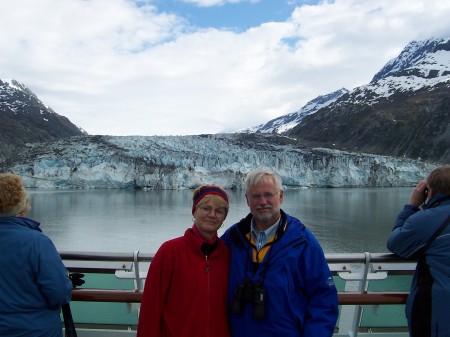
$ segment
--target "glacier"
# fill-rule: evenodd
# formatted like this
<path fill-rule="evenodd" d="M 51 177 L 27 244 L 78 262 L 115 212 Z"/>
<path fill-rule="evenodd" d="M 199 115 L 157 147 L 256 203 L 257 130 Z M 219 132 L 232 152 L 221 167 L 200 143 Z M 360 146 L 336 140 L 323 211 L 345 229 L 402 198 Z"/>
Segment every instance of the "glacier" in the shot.
<path fill-rule="evenodd" d="M 217 134 L 215 135 L 181 136 L 78 136 L 59 140 L 55 142 L 27 144 L 26 148 L 18 156 L 14 163 L 8 163 L 8 170 L 23 177 L 25 184 L 28 188 L 61 189 L 191 189 L 203 184 L 216 184 L 228 189 L 243 189 L 246 174 L 255 168 L 270 168 L 281 176 L 286 189 L 317 187 L 323 188 L 334 187 L 395 187 L 412 186 L 425 177 L 438 164 L 410 159 L 341 151 L 331 149 L 303 147 L 294 140 L 286 137 L 263 134 Z"/>

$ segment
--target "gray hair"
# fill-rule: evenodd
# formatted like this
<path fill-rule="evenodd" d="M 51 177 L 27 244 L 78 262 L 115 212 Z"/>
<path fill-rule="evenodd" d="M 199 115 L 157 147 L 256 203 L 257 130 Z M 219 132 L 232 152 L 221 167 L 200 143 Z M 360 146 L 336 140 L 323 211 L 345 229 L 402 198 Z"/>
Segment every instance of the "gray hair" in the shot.
<path fill-rule="evenodd" d="M 435 169 L 431 172 L 427 178 L 427 184 L 432 190 L 435 194 L 442 193 L 450 196 L 450 165 L 445 165 Z"/>
<path fill-rule="evenodd" d="M 245 185 L 246 193 L 248 193 L 250 189 L 251 188 L 259 184 L 264 176 L 268 176 L 272 177 L 274 183 L 277 190 L 281 190 L 283 189 L 281 177 L 277 174 L 270 170 L 266 169 L 257 169 L 255 170 L 250 172 L 247 176 L 245 181 Z"/>

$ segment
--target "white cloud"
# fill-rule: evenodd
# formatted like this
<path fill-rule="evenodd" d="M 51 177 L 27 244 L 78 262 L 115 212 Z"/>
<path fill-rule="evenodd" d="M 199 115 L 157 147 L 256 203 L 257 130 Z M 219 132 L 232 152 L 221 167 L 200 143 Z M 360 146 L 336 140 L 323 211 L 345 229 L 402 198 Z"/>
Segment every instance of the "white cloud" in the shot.
<path fill-rule="evenodd" d="M 201 7 L 206 7 L 221 6 L 227 4 L 236 4 L 245 2 L 256 3 L 262 0 L 180 0 L 183 2 L 187 3 L 194 4 Z"/>
<path fill-rule="evenodd" d="M 43 101 L 91 134 L 150 135 L 215 133 L 253 126 L 294 111 L 315 97 L 345 87 L 349 89 L 368 82 L 387 61 L 397 55 L 408 42 L 415 39 L 450 36 L 450 28 L 447 23 L 450 12 L 450 2 L 442 0 L 340 0 L 298 7 L 288 22 L 264 24 L 241 33 L 212 29 L 197 29 L 187 26 L 183 18 L 158 12 L 150 5 L 140 7 L 128 0 L 17 0 L 0 2 L 0 78 L 13 78 L 30 87 Z"/>

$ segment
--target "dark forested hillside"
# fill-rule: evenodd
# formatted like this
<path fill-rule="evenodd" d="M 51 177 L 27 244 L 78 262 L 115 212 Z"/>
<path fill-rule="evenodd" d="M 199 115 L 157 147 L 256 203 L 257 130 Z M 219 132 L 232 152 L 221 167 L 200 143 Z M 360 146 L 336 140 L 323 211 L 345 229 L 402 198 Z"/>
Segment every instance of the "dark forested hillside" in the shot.
<path fill-rule="evenodd" d="M 339 104 L 333 105 L 320 110 L 316 114 L 308 116 L 297 126 L 288 132 L 289 136 L 305 141 L 311 145 L 393 156 L 436 161 L 446 163 L 450 162 L 450 89 L 448 83 L 441 83 L 432 88 L 423 88 L 414 92 L 398 92 L 387 99 L 381 100 L 376 104 L 354 104 L 359 92 L 347 97 Z"/>
<path fill-rule="evenodd" d="M 369 84 L 361 86 L 342 96 L 331 104 L 304 118 L 300 124 L 284 134 L 308 143 L 319 146 L 378 154 L 450 163 L 450 39 L 433 39 L 413 41 L 406 46 L 399 56 L 388 62 L 373 78 Z"/>

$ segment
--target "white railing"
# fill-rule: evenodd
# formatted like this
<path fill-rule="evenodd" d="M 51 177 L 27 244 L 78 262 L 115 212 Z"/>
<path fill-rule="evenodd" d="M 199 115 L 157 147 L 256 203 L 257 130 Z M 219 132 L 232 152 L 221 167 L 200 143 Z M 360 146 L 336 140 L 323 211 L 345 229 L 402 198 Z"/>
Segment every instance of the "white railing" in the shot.
<path fill-rule="evenodd" d="M 412 275 L 415 268 L 415 262 L 402 259 L 392 254 L 382 253 L 367 253 L 326 254 L 326 258 L 335 279 L 343 281 L 344 287 L 339 292 L 340 317 L 334 336 L 338 337 L 347 336 L 352 337 L 375 336 L 392 337 L 408 336 L 404 318 L 399 327 L 361 327 L 362 320 L 364 311 L 377 312 L 381 306 L 402 305 L 406 302 L 407 292 L 394 289 L 379 291 L 370 290 L 369 285 L 396 275 Z M 96 289 L 88 288 L 89 284 L 73 291 L 73 301 L 92 302 L 118 302 L 126 303 L 130 311 L 139 308 L 144 283 L 148 268 L 154 254 L 136 252 L 129 253 L 70 252 L 64 251 L 59 253 L 70 272 L 105 274 L 114 274 L 115 278 L 133 280 L 133 289 Z M 104 326 L 100 329 L 96 328 L 88 328 L 84 325 L 76 329 L 79 337 L 124 336 L 134 336 L 136 332 L 134 326 L 109 329 Z M 76 314 L 73 320 L 77 323 Z"/>

